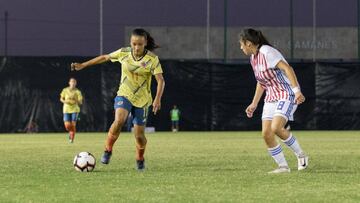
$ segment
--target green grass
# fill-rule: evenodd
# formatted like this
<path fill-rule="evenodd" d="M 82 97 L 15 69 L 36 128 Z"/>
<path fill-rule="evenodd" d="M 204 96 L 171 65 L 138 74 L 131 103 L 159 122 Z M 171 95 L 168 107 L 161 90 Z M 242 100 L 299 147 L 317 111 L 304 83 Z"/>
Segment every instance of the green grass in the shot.
<path fill-rule="evenodd" d="M 270 175 L 266 173 L 276 167 L 268 154 L 259 132 L 216 132 L 162 133 L 148 134 L 148 144 L 146 156 L 147 170 L 142 173 L 135 171 L 135 148 L 133 136 L 127 133 L 122 134 L 115 146 L 111 164 L 106 166 L 98 163 L 93 173 L 78 173 L 72 166 L 73 157 L 80 151 L 88 151 L 94 154 L 98 161 L 102 153 L 105 133 L 78 133 L 74 144 L 68 144 L 66 134 L 6 134 L 0 135 L 0 202 L 357 202 L 360 202 L 360 131 L 300 131 L 295 133 L 303 148 L 310 156 L 310 167 L 305 171 L 298 172 L 296 158 L 289 149 L 284 147 L 285 154 L 292 170 L 290 174 Z"/>

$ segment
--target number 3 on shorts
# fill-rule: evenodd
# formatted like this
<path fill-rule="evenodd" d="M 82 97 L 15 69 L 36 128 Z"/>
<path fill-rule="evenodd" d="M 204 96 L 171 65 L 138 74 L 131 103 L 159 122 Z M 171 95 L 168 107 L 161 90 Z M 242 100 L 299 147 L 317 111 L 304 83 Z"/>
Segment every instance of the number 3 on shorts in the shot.
<path fill-rule="evenodd" d="M 278 103 L 277 110 L 282 110 L 283 106 L 284 108 L 285 101 L 281 101 Z"/>

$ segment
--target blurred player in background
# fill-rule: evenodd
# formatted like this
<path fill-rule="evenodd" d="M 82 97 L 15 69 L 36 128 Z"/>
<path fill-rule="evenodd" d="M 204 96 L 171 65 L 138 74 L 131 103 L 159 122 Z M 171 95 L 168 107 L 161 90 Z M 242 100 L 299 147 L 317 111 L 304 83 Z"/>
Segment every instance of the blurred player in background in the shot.
<path fill-rule="evenodd" d="M 170 117 L 172 125 L 172 132 L 178 132 L 179 130 L 179 126 L 180 114 L 180 110 L 176 107 L 178 106 L 174 105 L 172 110 L 170 112 Z"/>
<path fill-rule="evenodd" d="M 124 47 L 107 55 L 102 55 L 83 63 L 71 63 L 72 69 L 79 70 L 94 65 L 109 61 L 121 63 L 121 77 L 119 89 L 114 102 L 115 114 L 115 119 L 110 127 L 106 141 L 104 154 L 101 159 L 102 164 L 108 164 L 112 154 L 113 146 L 120 134 L 121 129 L 126 122 L 129 113 L 131 112 L 133 117 L 135 140 L 136 138 L 136 159 L 137 169 L 141 171 L 145 168 L 145 163 L 144 156 L 147 140 L 144 133 L 148 114 L 148 110 L 151 105 L 153 106 L 153 112 L 155 115 L 161 106 L 161 99 L 164 89 L 165 82 L 162 73 L 163 73 L 159 59 L 152 51 L 158 47 L 148 32 L 141 28 L 132 30 L 130 41 L 131 47 Z M 154 100 L 152 99 L 151 90 L 151 82 L 153 74 L 157 82 L 157 92 Z"/>
<path fill-rule="evenodd" d="M 65 129 L 69 132 L 69 143 L 73 143 L 75 137 L 76 129 L 76 124 L 80 110 L 80 105 L 82 104 L 83 98 L 80 90 L 76 88 L 77 82 L 75 78 L 70 78 L 69 82 L 69 86 L 63 89 L 60 95 L 60 100 L 63 104 L 63 117 Z"/>
<path fill-rule="evenodd" d="M 294 71 L 279 51 L 272 47 L 268 41 L 263 35 L 261 31 L 250 29 L 244 29 L 240 35 L 240 48 L 246 55 L 250 56 L 251 63 L 257 82 L 255 94 L 251 103 L 246 109 L 247 116 L 251 118 L 264 92 L 266 93 L 262 116 L 262 135 L 268 147 L 269 154 L 272 156 L 279 167 L 269 173 L 277 173 L 290 172 L 287 162 L 282 151 L 281 145 L 275 140 L 275 134 L 289 147 L 290 147 L 297 157 L 298 161 L 298 170 L 302 170 L 308 167 L 308 157 L 301 148 L 297 140 L 290 131 L 290 128 L 285 128 L 287 122 L 293 120 L 293 115 L 298 105 L 304 102 L 305 98 L 302 93 Z"/>

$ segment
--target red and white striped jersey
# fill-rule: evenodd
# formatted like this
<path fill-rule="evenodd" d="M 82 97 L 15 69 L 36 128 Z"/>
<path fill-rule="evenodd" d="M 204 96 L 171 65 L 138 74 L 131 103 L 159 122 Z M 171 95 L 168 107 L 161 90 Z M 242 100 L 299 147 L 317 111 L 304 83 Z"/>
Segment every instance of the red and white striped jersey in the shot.
<path fill-rule="evenodd" d="M 276 67 L 276 66 L 281 60 L 287 63 L 285 59 L 279 51 L 272 47 L 267 45 L 260 46 L 259 52 L 255 55 L 251 55 L 251 63 L 256 79 L 259 83 L 266 91 L 265 102 L 271 102 L 281 100 L 287 100 L 294 101 L 294 92 L 292 91 L 289 79 L 286 76 L 283 71 Z"/>

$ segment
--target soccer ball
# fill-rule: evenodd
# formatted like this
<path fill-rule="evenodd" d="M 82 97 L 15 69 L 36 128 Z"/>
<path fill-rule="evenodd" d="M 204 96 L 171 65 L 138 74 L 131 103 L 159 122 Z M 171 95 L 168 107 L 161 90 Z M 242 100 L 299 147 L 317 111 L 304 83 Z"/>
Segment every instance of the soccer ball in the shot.
<path fill-rule="evenodd" d="M 77 171 L 84 172 L 90 172 L 94 170 L 96 164 L 96 160 L 94 156 L 91 153 L 87 152 L 81 152 L 75 156 L 74 159 L 73 163 L 74 167 Z"/>

